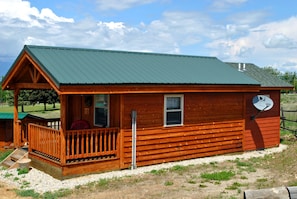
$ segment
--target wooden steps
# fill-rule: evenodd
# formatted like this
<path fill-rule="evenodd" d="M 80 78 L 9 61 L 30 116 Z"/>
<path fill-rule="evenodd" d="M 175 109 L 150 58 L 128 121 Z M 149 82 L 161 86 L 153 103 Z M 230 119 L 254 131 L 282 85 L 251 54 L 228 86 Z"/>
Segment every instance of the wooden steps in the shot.
<path fill-rule="evenodd" d="M 24 149 L 20 148 L 16 149 L 7 157 L 0 163 L 0 165 L 4 167 L 9 169 L 16 168 L 19 166 L 17 162 L 18 161 L 25 158 L 28 158 L 28 151 Z"/>

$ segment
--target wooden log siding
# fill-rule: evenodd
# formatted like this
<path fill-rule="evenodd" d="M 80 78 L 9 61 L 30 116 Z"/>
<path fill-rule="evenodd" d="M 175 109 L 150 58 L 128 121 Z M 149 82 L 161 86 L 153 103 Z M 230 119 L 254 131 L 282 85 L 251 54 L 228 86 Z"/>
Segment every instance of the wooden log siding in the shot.
<path fill-rule="evenodd" d="M 118 157 L 119 133 L 119 128 L 98 128 L 96 129 L 72 130 L 66 131 L 66 162 L 72 161 L 76 162 L 75 161 L 79 159 L 90 158 L 100 159 L 108 157 Z"/>
<path fill-rule="evenodd" d="M 59 161 L 61 157 L 60 158 L 61 144 L 60 132 L 61 131 L 50 128 L 43 126 L 30 123 L 28 126 L 29 134 L 29 152 L 35 152 L 46 156 L 54 160 Z"/>
<path fill-rule="evenodd" d="M 269 117 L 267 118 L 257 118 L 256 120 L 252 120 L 248 122 L 246 122 L 248 128 L 249 129 L 245 130 L 243 142 L 243 147 L 245 151 L 260 149 L 261 149 L 278 146 L 280 142 L 280 117 Z"/>
<path fill-rule="evenodd" d="M 137 129 L 137 158 L 136 156 L 137 166 L 141 166 L 188 159 L 222 154 L 234 152 L 239 152 L 243 151 L 242 147 L 242 143 L 244 127 L 244 120 L 235 120 L 233 121 L 206 123 L 197 125 L 192 125 L 180 127 L 158 128 L 149 128 Z M 124 132 L 124 147 L 123 151 L 124 155 L 124 167 L 131 167 L 131 150 L 132 145 L 131 130 L 126 129 Z"/>

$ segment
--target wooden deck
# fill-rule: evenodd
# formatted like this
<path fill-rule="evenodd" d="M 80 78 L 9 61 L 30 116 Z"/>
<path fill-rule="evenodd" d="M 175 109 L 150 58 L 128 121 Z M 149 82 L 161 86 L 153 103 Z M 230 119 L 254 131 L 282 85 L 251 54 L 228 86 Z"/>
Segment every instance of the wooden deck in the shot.
<path fill-rule="evenodd" d="M 49 165 L 56 167 L 53 171 L 56 173 L 61 173 L 56 178 L 63 178 L 63 176 L 71 175 L 70 176 L 89 173 L 119 168 L 119 132 L 118 128 L 102 128 L 78 130 L 70 130 L 66 131 L 65 138 L 66 147 L 62 146 L 60 130 L 34 124 L 29 124 L 28 128 L 29 130 L 29 154 L 30 158 L 33 158 L 33 165 L 35 159 L 35 165 L 42 170 L 47 170 L 43 167 L 49 167 Z M 65 153 L 66 164 L 62 163 L 63 155 Z M 36 161 L 43 161 L 43 163 L 36 163 Z M 63 153 L 62 148 L 66 148 Z M 93 166 L 96 162 L 96 167 Z M 50 173 L 55 176 L 56 174 Z M 102 164 L 101 166 L 97 164 Z"/>
<path fill-rule="evenodd" d="M 66 163 L 73 163 L 81 161 L 84 159 L 90 160 L 91 159 L 102 159 L 112 157 L 118 157 L 118 147 L 119 143 L 118 128 L 99 128 L 95 129 L 73 130 L 66 131 L 66 137 L 65 135 L 66 143 Z M 29 124 L 29 152 L 33 153 L 32 152 L 40 154 L 46 154 L 47 158 L 49 158 L 56 162 L 60 162 L 61 158 L 61 136 L 60 131 L 55 129 L 34 124 Z"/>

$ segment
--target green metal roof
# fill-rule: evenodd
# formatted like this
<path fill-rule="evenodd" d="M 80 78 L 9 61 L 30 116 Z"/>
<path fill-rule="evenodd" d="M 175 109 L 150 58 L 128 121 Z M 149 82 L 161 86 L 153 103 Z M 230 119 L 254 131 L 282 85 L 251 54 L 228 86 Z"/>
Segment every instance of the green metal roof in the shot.
<path fill-rule="evenodd" d="M 5 113 L 1 112 L 0 115 L 0 120 L 9 120 L 14 119 L 14 114 L 12 113 Z M 18 113 L 18 119 L 22 120 L 23 119 L 29 115 L 28 113 Z"/>
<path fill-rule="evenodd" d="M 89 49 L 42 46 L 25 45 L 24 48 L 15 62 L 15 64 L 25 51 L 34 59 L 48 76 L 55 83 L 58 88 L 61 85 L 89 85 L 144 84 L 194 84 L 209 85 L 213 84 L 218 85 L 261 85 L 257 81 L 243 74 L 239 73 L 227 64 L 214 57 L 193 56 L 169 54 L 147 53 Z M 14 65 L 13 65 L 7 74 L 8 76 Z"/>
<path fill-rule="evenodd" d="M 276 76 L 272 74 L 268 73 L 263 69 L 255 65 L 250 63 L 246 63 L 245 66 L 245 70 L 243 70 L 240 72 L 238 73 L 243 73 L 252 78 L 256 80 L 261 83 L 261 87 L 280 87 L 282 88 L 287 87 L 292 88 L 292 85 L 282 80 Z M 238 69 L 238 64 L 240 63 L 226 63 L 228 64 L 234 68 Z"/>
<path fill-rule="evenodd" d="M 181 55 L 162 54 L 118 51 L 102 50 L 74 48 L 39 46 L 25 45 L 23 51 L 27 52 L 40 66 L 50 78 L 54 81 L 57 86 L 74 84 L 78 85 L 83 84 L 209 84 L 232 85 L 260 85 L 257 81 L 243 74 L 237 72 L 233 68 L 214 57 L 189 56 Z"/>
<path fill-rule="evenodd" d="M 14 118 L 14 114 L 10 112 L 0 112 L 0 120 L 13 120 Z M 23 112 L 19 112 L 18 115 L 18 119 L 21 120 L 22 120 L 27 117 L 39 119 L 43 119 L 43 118 L 27 113 Z"/>

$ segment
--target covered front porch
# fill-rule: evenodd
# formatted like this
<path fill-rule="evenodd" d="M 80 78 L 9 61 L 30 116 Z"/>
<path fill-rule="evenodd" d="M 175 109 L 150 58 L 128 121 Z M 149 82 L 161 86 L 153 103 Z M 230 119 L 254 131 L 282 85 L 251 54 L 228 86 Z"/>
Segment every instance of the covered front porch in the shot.
<path fill-rule="evenodd" d="M 119 95 L 114 95 L 110 96 L 108 92 L 99 90 L 97 91 L 84 88 L 70 86 L 70 90 L 66 90 L 49 75 L 44 72 L 38 63 L 36 63 L 25 51 L 16 62 L 14 67 L 9 73 L 2 85 L 5 89 L 13 90 L 14 96 L 13 141 L 13 148 L 19 148 L 27 145 L 30 160 L 32 158 L 32 166 L 45 171 L 50 174 L 58 178 L 62 178 L 91 173 L 117 169 L 121 168 L 120 157 L 120 145 L 121 134 L 119 130 L 121 126 L 120 117 L 120 99 Z M 60 105 L 60 111 L 59 120 L 44 120 L 43 124 L 32 122 L 27 124 L 24 132 L 18 116 L 18 103 L 20 90 L 31 90 L 40 89 L 48 89 L 55 90 L 59 97 Z M 76 121 L 83 121 L 89 125 L 81 126 L 72 126 Z"/>
<path fill-rule="evenodd" d="M 118 128 L 99 128 L 75 130 L 66 130 L 64 133 L 64 137 L 60 129 L 56 129 L 36 124 L 28 124 L 29 140 L 29 147 L 28 145 L 29 156 L 32 160 L 32 166 L 43 170 L 57 178 L 63 179 L 65 177 L 69 177 L 94 172 L 101 172 L 105 170 L 120 169 L 120 133 Z"/>

